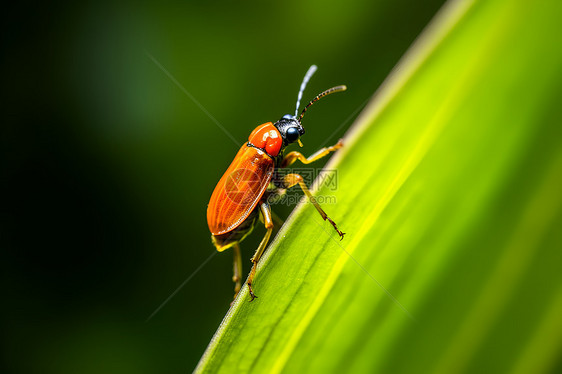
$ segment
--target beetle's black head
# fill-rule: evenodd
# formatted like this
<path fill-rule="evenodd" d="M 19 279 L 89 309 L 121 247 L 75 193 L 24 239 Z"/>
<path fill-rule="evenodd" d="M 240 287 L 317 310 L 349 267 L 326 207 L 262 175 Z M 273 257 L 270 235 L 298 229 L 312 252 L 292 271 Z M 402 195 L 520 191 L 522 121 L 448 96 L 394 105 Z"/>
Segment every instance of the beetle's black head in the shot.
<path fill-rule="evenodd" d="M 284 146 L 291 144 L 299 140 L 300 136 L 301 136 L 306 132 L 296 117 L 288 114 L 286 114 L 278 121 L 274 125 L 279 131 L 283 139 Z"/>

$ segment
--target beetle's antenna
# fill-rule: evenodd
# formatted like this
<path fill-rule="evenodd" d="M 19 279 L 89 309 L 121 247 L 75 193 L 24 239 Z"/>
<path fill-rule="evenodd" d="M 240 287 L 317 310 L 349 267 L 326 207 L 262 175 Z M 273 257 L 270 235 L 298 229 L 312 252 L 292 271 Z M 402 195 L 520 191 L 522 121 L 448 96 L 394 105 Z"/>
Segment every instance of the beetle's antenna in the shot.
<path fill-rule="evenodd" d="M 328 95 L 333 93 L 345 91 L 348 88 L 344 85 L 340 85 L 340 86 L 333 87 L 329 89 L 324 91 L 318 95 L 311 101 L 309 103 L 303 110 L 300 115 L 298 119 L 298 122 L 300 122 L 308 108 L 314 103 L 324 97 Z"/>
<path fill-rule="evenodd" d="M 301 99 L 302 99 L 303 93 L 305 89 L 308 82 L 317 69 L 317 65 L 312 65 L 308 70 L 301 84 L 300 89 L 298 95 L 295 112 L 295 117 L 297 116 Z"/>

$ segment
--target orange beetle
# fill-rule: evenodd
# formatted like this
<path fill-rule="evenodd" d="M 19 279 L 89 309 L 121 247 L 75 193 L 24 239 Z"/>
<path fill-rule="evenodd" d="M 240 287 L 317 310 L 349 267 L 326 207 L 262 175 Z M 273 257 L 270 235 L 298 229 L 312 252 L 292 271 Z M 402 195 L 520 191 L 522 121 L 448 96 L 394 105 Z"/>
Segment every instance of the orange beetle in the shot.
<path fill-rule="evenodd" d="M 330 219 L 311 194 L 301 175 L 292 173 L 282 177 L 276 173 L 276 169 L 287 167 L 297 160 L 307 165 L 342 147 L 341 139 L 335 146 L 323 148 L 308 158 L 294 151 L 284 155 L 285 148 L 296 141 L 302 147 L 300 138 L 305 132 L 301 121 L 307 109 L 314 103 L 326 95 L 346 90 L 346 86 L 339 86 L 328 89 L 317 96 L 305 107 L 297 118 L 300 101 L 307 82 L 316 70 L 315 64 L 309 68 L 300 87 L 294 116 L 287 114 L 275 123 L 267 122 L 254 129 L 250 135 L 248 141 L 241 147 L 233 161 L 216 186 L 211 197 L 207 211 L 207 219 L 213 243 L 219 252 L 233 246 L 234 251 L 234 266 L 235 298 L 241 288 L 241 280 L 242 266 L 239 243 L 250 233 L 259 219 L 263 222 L 267 231 L 252 259 L 253 266 L 247 281 L 252 302 L 256 297 L 252 288 L 257 264 L 263 253 L 269 240 L 274 226 L 269 201 L 284 194 L 287 189 L 298 184 L 321 215 L 324 220 L 328 220 L 343 240 L 344 233 L 338 229 L 335 222 Z"/>

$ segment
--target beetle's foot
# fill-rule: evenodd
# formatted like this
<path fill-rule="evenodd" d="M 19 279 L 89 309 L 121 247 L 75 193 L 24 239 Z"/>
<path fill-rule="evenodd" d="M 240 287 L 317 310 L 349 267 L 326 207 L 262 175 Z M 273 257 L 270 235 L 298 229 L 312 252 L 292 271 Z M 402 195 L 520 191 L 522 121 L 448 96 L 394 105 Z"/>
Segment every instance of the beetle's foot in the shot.
<path fill-rule="evenodd" d="M 248 287 L 251 299 L 250 301 L 251 303 L 254 299 L 258 298 L 253 292 L 251 285 L 252 284 L 248 284 Z"/>
<path fill-rule="evenodd" d="M 326 218 L 331 224 L 337 232 L 340 237 L 340 241 L 343 240 L 345 233 L 339 230 L 336 224 L 333 220 L 326 216 Z"/>

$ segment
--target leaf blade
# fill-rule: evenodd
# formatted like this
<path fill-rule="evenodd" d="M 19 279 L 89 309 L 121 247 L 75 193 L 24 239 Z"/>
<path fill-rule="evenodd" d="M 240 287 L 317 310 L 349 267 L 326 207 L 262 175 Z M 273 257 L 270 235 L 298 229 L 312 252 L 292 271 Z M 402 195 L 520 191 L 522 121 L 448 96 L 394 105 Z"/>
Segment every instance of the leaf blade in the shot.
<path fill-rule="evenodd" d="M 339 168 L 338 205 L 326 209 L 347 233 L 342 249 L 310 206 L 300 205 L 274 240 L 259 269 L 260 305 L 244 303 L 247 296 L 243 293 L 219 333 L 198 367 L 200 371 L 337 372 L 407 371 L 456 372 L 485 367 L 499 371 L 528 366 L 529 357 L 513 367 L 512 356 L 520 351 L 533 352 L 537 345 L 528 345 L 523 337 L 533 334 L 533 326 L 544 332 L 541 321 L 531 323 L 530 316 L 553 313 L 540 309 L 554 306 L 562 286 L 555 281 L 535 304 L 523 305 L 514 292 L 538 279 L 556 279 L 554 268 L 542 275 L 536 272 L 560 260 L 559 243 L 551 232 L 560 224 L 562 203 L 557 193 L 561 185 L 560 116 L 556 108 L 561 78 L 556 73 L 562 62 L 562 52 L 550 49 L 556 42 L 560 5 L 553 2 L 534 4 L 494 1 L 486 2 L 458 2 L 450 4 L 407 58 L 361 117 L 346 141 L 347 146 L 326 166 Z M 421 322 L 414 323 L 349 257 L 353 257 Z M 555 349 L 539 363 L 546 370 L 555 363 Z M 513 332 L 501 320 L 526 324 Z M 537 270 L 528 265 L 543 257 L 548 261 Z M 547 337 L 561 346 L 560 333 Z M 525 300 L 533 300 L 532 291 L 524 290 Z M 331 193 L 325 188 L 319 188 L 318 195 Z M 502 352 L 492 348 L 504 345 Z"/>

